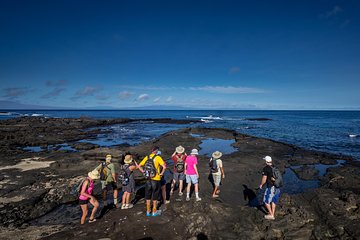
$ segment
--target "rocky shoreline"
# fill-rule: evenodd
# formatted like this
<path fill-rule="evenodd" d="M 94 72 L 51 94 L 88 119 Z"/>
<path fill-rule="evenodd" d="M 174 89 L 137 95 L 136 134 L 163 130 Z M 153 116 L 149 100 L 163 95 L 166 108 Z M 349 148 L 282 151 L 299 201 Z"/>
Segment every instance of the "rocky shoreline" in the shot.
<path fill-rule="evenodd" d="M 85 118 L 71 119 L 32 117 L 10 119 L 0 122 L 1 139 L 0 160 L 0 222 L 2 239 L 13 239 L 15 234 L 20 239 L 99 239 L 103 238 L 118 239 L 167 239 L 212 239 L 357 239 L 360 235 L 360 209 L 360 162 L 354 161 L 349 157 L 307 150 L 291 145 L 246 135 L 227 129 L 199 128 L 185 128 L 166 133 L 155 139 L 132 146 L 128 145 L 109 147 L 100 147 L 95 144 L 85 143 L 75 143 L 76 152 L 58 149 L 51 149 L 37 153 L 25 151 L 18 147 L 29 146 L 41 146 L 46 150 L 48 145 L 72 142 L 104 133 L 100 127 L 138 122 L 138 119 L 120 119 L 98 120 Z M 232 146 L 236 151 L 223 156 L 226 178 L 223 183 L 221 197 L 216 200 L 210 199 L 211 185 L 208 180 L 208 156 L 199 155 L 200 191 L 203 201 L 199 202 L 192 201 L 186 202 L 181 197 L 171 197 L 171 203 L 162 206 L 163 214 L 157 218 L 145 218 L 142 198 L 133 209 L 126 210 L 112 209 L 101 217 L 97 222 L 80 226 L 78 222 L 79 218 L 74 196 L 70 195 L 67 188 L 71 181 L 78 179 L 99 164 L 106 154 L 112 154 L 118 163 L 126 151 L 132 153 L 138 161 L 146 155 L 153 144 L 160 146 L 165 158 L 169 159 L 176 146 L 181 144 L 188 151 L 193 148 L 198 148 L 208 138 L 232 140 Z M 283 172 L 293 166 L 299 166 L 294 171 L 301 180 L 318 180 L 320 186 L 298 194 L 282 194 L 275 222 L 263 219 L 263 212 L 248 205 L 248 199 L 244 199 L 244 185 L 255 194 L 261 178 L 261 170 L 264 164 L 262 158 L 266 155 L 271 155 L 277 165 Z M 344 164 L 329 168 L 322 177 L 313 166 L 317 164 L 336 165 L 338 160 L 345 160 Z M 161 123 L 188 124 L 196 121 L 180 121 L 169 119 L 144 119 L 140 121 Z M 72 211 L 59 210 L 54 221 L 51 217 L 55 210 L 64 207 L 72 207 Z M 136 178 L 139 184 L 142 180 L 142 176 L 137 171 Z M 99 183 L 94 192 L 100 194 Z"/>

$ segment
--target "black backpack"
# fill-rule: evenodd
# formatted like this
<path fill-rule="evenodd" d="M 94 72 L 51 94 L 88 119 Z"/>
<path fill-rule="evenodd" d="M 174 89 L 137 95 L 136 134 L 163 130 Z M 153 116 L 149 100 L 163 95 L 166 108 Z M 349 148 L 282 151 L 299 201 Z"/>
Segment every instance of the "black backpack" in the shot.
<path fill-rule="evenodd" d="M 155 155 L 151 158 L 149 155 L 148 158 L 144 166 L 144 174 L 145 178 L 150 179 L 154 177 L 155 177 L 157 172 L 155 167 L 154 160 L 157 155 Z"/>
<path fill-rule="evenodd" d="M 175 167 L 177 172 L 180 173 L 184 171 L 184 164 L 185 166 L 183 159 L 177 155 L 176 154 L 177 160 Z"/>
<path fill-rule="evenodd" d="M 217 159 L 211 158 L 209 164 L 211 174 L 212 173 L 216 173 L 218 172 Z"/>
<path fill-rule="evenodd" d="M 130 176 L 132 173 L 132 171 L 129 175 L 128 172 L 130 165 L 126 164 L 126 165 L 121 166 L 118 177 L 119 182 L 124 186 L 128 185 Z"/>
<path fill-rule="evenodd" d="M 279 188 L 283 186 L 283 178 L 281 173 L 279 169 L 274 166 L 271 166 L 272 170 L 272 172 L 273 178 L 272 176 L 273 183 L 276 188 Z"/>

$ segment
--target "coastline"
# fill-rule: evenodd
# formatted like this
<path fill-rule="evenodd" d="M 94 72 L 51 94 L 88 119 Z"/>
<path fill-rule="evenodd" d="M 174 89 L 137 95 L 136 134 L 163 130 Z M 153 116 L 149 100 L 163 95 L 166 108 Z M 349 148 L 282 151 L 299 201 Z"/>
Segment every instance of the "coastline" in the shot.
<path fill-rule="evenodd" d="M 5 239 L 9 239 L 12 234 L 18 234 L 46 229 L 38 235 L 34 234 L 34 239 L 42 238 L 49 239 L 96 239 L 106 236 L 112 238 L 119 236 L 128 239 L 151 237 L 155 239 L 163 239 L 172 234 L 175 239 L 188 239 L 202 234 L 210 238 L 246 238 L 251 239 L 292 238 L 297 236 L 319 239 L 331 237 L 338 238 L 355 238 L 360 235 L 358 228 L 360 221 L 359 203 L 360 183 L 359 172 L 360 164 L 349 157 L 303 149 L 292 145 L 246 135 L 229 129 L 199 128 L 187 128 L 168 132 L 155 139 L 132 146 L 99 147 L 93 144 L 79 144 L 77 152 L 54 150 L 36 153 L 20 150 L 19 146 L 30 145 L 34 146 L 63 143 L 93 136 L 100 132 L 96 127 L 121 123 L 126 124 L 132 121 L 128 119 L 97 120 L 84 118 L 76 119 L 45 119 L 40 117 L 4 120 L 0 124 L 3 137 L 1 150 L 2 160 L 0 165 L 3 169 L 0 176 L 1 198 L 15 199 L 20 201 L 0 202 L 0 222 Z M 237 151 L 223 156 L 224 165 L 227 175 L 222 187 L 221 199 L 215 200 L 210 198 L 211 186 L 207 179 L 208 171 L 208 156 L 199 155 L 200 186 L 203 202 L 172 201 L 162 216 L 156 219 L 147 219 L 143 216 L 144 204 L 140 201 L 133 209 L 125 211 L 113 209 L 94 224 L 87 224 L 78 231 L 77 221 L 63 224 L 52 224 L 58 226 L 52 228 L 45 224 L 37 226 L 30 222 L 45 216 L 61 205 L 74 203 L 74 199 L 65 190 L 70 179 L 80 176 L 85 176 L 87 172 L 95 167 L 108 152 L 118 161 L 125 152 L 133 153 L 137 162 L 148 153 L 152 144 L 160 145 L 164 158 L 169 158 L 175 147 L 181 144 L 188 151 L 192 148 L 198 148 L 202 141 L 209 138 L 233 140 L 232 145 Z M 244 198 L 242 185 L 246 185 L 255 192 L 260 180 L 264 155 L 272 155 L 278 167 L 283 171 L 292 166 L 304 166 L 318 164 L 336 164 L 339 159 L 346 160 L 345 164 L 327 169 L 326 174 L 319 178 L 320 186 L 295 195 L 284 193 L 281 197 L 277 220 L 271 222 L 264 220 L 262 212 L 248 206 Z M 40 157 L 46 161 L 55 161 L 49 167 L 25 171 L 3 168 L 17 164 L 24 158 Z M 145 119 L 145 121 L 181 124 L 186 122 L 170 119 Z M 104 222 L 114 222 L 110 231 L 102 229 Z M 129 224 L 140 231 L 135 233 L 127 228 Z M 315 177 L 298 174 L 302 179 Z M 136 174 L 136 180 L 141 181 L 142 175 Z M 327 206 L 329 202 L 337 208 Z"/>

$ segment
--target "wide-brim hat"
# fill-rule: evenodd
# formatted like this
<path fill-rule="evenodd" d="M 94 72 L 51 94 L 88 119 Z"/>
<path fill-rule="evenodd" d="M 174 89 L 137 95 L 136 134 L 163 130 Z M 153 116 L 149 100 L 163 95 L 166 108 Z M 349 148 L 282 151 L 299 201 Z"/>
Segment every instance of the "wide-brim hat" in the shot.
<path fill-rule="evenodd" d="M 130 155 L 126 155 L 124 159 L 124 162 L 127 164 L 131 163 L 133 160 L 132 156 Z"/>
<path fill-rule="evenodd" d="M 218 151 L 215 151 L 212 155 L 213 158 L 217 159 L 221 157 L 222 155 L 222 153 Z"/>
<path fill-rule="evenodd" d="M 177 153 L 183 153 L 185 151 L 184 146 L 183 148 L 180 144 L 180 146 L 176 147 L 176 149 L 175 149 Z"/>
<path fill-rule="evenodd" d="M 198 155 L 198 150 L 196 149 L 192 149 L 191 154 L 194 155 Z"/>
<path fill-rule="evenodd" d="M 100 178 L 100 174 L 98 170 L 97 171 L 96 169 L 88 173 L 88 175 L 91 179 L 96 180 Z"/>
<path fill-rule="evenodd" d="M 272 158 L 270 156 L 266 156 L 263 158 L 267 163 L 271 163 L 272 162 Z"/>

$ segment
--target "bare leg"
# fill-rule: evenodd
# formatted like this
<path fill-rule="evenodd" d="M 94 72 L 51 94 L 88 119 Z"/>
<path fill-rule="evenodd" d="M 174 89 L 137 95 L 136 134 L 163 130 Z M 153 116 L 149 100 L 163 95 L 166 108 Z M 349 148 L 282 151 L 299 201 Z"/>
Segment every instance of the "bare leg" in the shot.
<path fill-rule="evenodd" d="M 274 216 L 272 210 L 271 206 L 269 205 L 271 204 L 266 204 L 265 202 L 265 206 L 268 211 L 270 216 Z"/>
<path fill-rule="evenodd" d="M 163 201 L 164 204 L 166 201 L 166 185 L 165 185 L 161 187 Z"/>
<path fill-rule="evenodd" d="M 95 217 L 96 212 L 99 207 L 99 202 L 95 199 L 90 199 L 90 203 L 94 206 L 91 214 L 90 219 L 94 219 Z"/>
<path fill-rule="evenodd" d="M 126 193 L 128 192 L 124 192 L 122 198 L 122 205 L 125 205 L 126 203 Z"/>
<path fill-rule="evenodd" d="M 147 211 L 146 209 L 147 213 L 150 213 L 151 201 L 152 200 L 146 200 L 146 207 Z"/>
<path fill-rule="evenodd" d="M 183 187 L 183 180 L 179 180 L 179 193 L 182 193 Z"/>
<path fill-rule="evenodd" d="M 80 205 L 82 212 L 81 222 L 79 223 L 84 224 L 88 213 L 88 208 L 87 204 L 84 204 Z"/>
<path fill-rule="evenodd" d="M 220 187 L 216 186 L 215 186 L 212 196 L 214 197 L 218 196 L 217 194 L 218 192 L 218 188 Z"/>
<path fill-rule="evenodd" d="M 198 183 L 196 183 L 195 186 L 195 193 L 198 193 L 199 192 Z"/>
<path fill-rule="evenodd" d="M 275 216 L 275 212 L 276 204 L 272 202 L 271 204 L 272 216 L 274 217 Z"/>
<path fill-rule="evenodd" d="M 117 204 L 118 190 L 116 189 L 113 190 L 114 203 L 116 206 Z"/>
<path fill-rule="evenodd" d="M 191 187 L 191 183 L 188 183 L 187 186 L 187 191 L 186 189 L 188 195 L 190 192 Z"/>
<path fill-rule="evenodd" d="M 130 200 L 131 193 L 127 192 L 125 192 L 126 194 L 126 204 L 129 204 Z"/>
<path fill-rule="evenodd" d="M 176 182 L 173 178 L 171 185 L 171 190 L 170 192 L 172 195 Z"/>
<path fill-rule="evenodd" d="M 153 208 L 152 212 L 155 213 L 156 213 L 157 209 L 157 200 L 153 200 Z"/>

